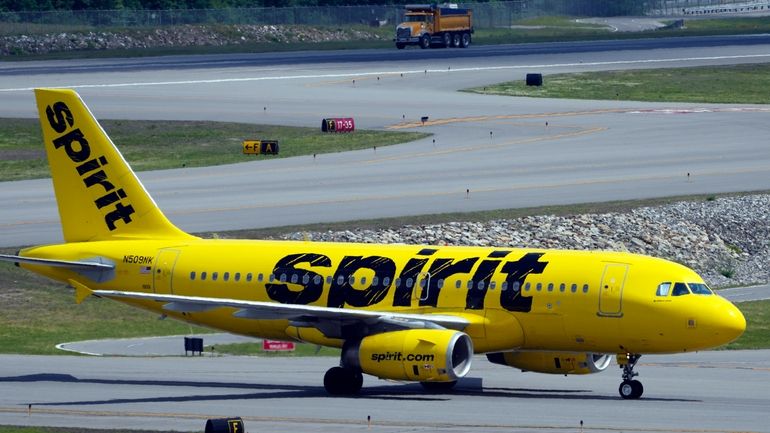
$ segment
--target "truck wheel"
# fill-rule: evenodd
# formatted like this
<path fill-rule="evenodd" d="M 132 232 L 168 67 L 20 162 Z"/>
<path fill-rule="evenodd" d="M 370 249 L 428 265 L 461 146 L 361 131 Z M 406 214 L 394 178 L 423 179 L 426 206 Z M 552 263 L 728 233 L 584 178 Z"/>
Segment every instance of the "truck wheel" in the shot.
<path fill-rule="evenodd" d="M 403 49 L 405 48 L 405 44 L 403 43 L 396 43 L 396 48 L 399 49 Z"/>
<path fill-rule="evenodd" d="M 467 32 L 462 34 L 461 46 L 462 48 L 466 48 L 470 45 L 471 41 L 471 35 Z"/>
<path fill-rule="evenodd" d="M 452 41 L 452 35 L 449 33 L 447 32 L 443 34 L 443 43 L 444 47 L 448 48 L 451 47 Z"/>
<path fill-rule="evenodd" d="M 457 48 L 461 46 L 461 37 L 460 33 L 455 33 L 453 34 L 453 38 L 452 45 Z"/>
<path fill-rule="evenodd" d="M 426 49 L 430 47 L 430 37 L 428 34 L 424 34 L 420 39 L 420 46 L 422 49 Z"/>

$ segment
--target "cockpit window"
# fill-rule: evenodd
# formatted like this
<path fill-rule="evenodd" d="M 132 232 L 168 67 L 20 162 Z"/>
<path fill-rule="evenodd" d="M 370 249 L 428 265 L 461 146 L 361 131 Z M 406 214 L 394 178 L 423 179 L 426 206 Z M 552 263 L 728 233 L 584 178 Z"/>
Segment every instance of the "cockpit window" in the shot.
<path fill-rule="evenodd" d="M 693 294 L 708 295 L 712 295 L 713 293 L 710 288 L 708 288 L 705 284 L 699 283 L 688 283 L 688 285 Z"/>
<path fill-rule="evenodd" d="M 660 297 L 668 296 L 669 293 L 671 288 L 671 283 L 669 282 L 660 283 L 657 289 L 656 296 L 662 296 Z"/>
<path fill-rule="evenodd" d="M 675 283 L 674 288 L 672 292 L 672 296 L 680 296 L 690 294 L 690 292 L 685 283 L 681 283 L 677 282 L 679 283 Z"/>

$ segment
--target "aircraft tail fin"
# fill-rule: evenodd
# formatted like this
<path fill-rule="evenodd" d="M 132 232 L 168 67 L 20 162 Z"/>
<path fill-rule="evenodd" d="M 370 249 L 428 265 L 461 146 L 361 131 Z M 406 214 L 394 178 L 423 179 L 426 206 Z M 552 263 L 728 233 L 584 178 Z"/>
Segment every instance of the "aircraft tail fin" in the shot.
<path fill-rule="evenodd" d="M 192 237 L 176 227 L 164 216 L 128 164 L 76 92 L 68 89 L 36 89 L 35 92 L 45 146 L 53 181 L 65 242 L 78 242 L 117 239 L 167 239 Z"/>

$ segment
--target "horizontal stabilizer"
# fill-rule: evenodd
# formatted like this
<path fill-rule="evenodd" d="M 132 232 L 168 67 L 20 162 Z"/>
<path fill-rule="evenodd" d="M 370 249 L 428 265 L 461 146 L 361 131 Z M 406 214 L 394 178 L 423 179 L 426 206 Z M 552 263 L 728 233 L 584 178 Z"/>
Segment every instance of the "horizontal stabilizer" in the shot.
<path fill-rule="evenodd" d="M 75 261 L 48 259 L 25 257 L 10 255 L 0 254 L 0 261 L 11 262 L 17 264 L 22 263 L 34 265 L 69 268 L 76 271 L 91 270 L 110 270 L 114 269 L 115 265 L 110 263 L 105 263 L 93 261 Z"/>

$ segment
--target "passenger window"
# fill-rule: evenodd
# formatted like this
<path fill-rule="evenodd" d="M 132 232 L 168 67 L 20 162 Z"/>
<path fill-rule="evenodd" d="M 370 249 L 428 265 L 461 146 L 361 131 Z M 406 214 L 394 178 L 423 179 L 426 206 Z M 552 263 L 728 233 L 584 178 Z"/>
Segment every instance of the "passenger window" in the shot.
<path fill-rule="evenodd" d="M 519 292 L 521 288 L 521 284 L 517 281 L 515 282 L 514 282 L 512 286 L 512 290 L 515 292 Z"/>
<path fill-rule="evenodd" d="M 190 273 L 190 280 L 195 280 L 196 274 L 196 273 L 197 272 L 193 271 L 191 272 Z"/>
<path fill-rule="evenodd" d="M 413 284 L 413 280 L 412 278 L 408 278 L 406 281 L 406 287 L 408 288 L 412 288 Z"/>
<path fill-rule="evenodd" d="M 529 292 L 531 288 L 531 284 L 528 282 L 526 282 L 524 287 L 525 291 Z"/>
<path fill-rule="evenodd" d="M 247 273 L 246 277 L 246 281 L 249 282 L 251 282 L 253 280 L 253 276 L 252 273 Z"/>
<path fill-rule="evenodd" d="M 507 281 L 504 281 L 501 285 L 501 289 L 502 291 L 506 291 L 508 289 L 508 285 Z"/>
<path fill-rule="evenodd" d="M 287 280 L 287 275 L 284 273 L 283 272 L 280 276 L 279 280 L 281 283 L 285 283 Z"/>
<path fill-rule="evenodd" d="M 669 293 L 671 288 L 671 283 L 669 282 L 666 282 L 659 284 L 658 288 L 657 286 L 656 296 L 659 296 L 663 297 L 668 296 Z"/>
<path fill-rule="evenodd" d="M 572 293 L 576 293 L 577 292 L 577 288 L 578 288 L 577 284 L 574 284 L 574 282 L 571 286 L 571 291 Z"/>
<path fill-rule="evenodd" d="M 541 291 L 542 289 L 542 283 L 537 283 L 536 285 L 536 289 L 537 291 Z"/>
<path fill-rule="evenodd" d="M 322 280 L 321 276 L 320 275 L 316 275 L 313 280 L 315 285 L 317 285 L 321 284 Z"/>
<path fill-rule="evenodd" d="M 566 285 L 563 283 L 561 283 L 559 288 L 561 293 L 565 292 L 566 288 Z"/>
<path fill-rule="evenodd" d="M 228 273 L 230 272 L 225 272 L 223 275 L 223 280 L 225 281 L 229 281 L 230 274 Z"/>
<path fill-rule="evenodd" d="M 485 286 L 484 280 L 480 281 L 479 281 L 477 285 L 478 290 L 483 290 Z"/>
<path fill-rule="evenodd" d="M 259 283 L 263 281 L 263 274 L 261 273 L 259 273 L 257 278 Z"/>
<path fill-rule="evenodd" d="M 353 286 L 355 282 L 355 277 L 352 275 L 351 274 L 348 278 L 348 284 L 351 286 Z"/>
<path fill-rule="evenodd" d="M 496 284 L 493 280 L 493 282 L 491 282 L 489 288 L 490 290 L 494 290 L 496 286 Z"/>
<path fill-rule="evenodd" d="M 366 277 L 361 277 L 360 282 L 361 285 L 365 285 L 366 283 Z"/>
<path fill-rule="evenodd" d="M 212 275 L 212 280 L 215 281 L 218 279 L 218 272 L 213 272 Z"/>
<path fill-rule="evenodd" d="M 443 288 L 444 284 L 444 279 L 439 279 L 437 283 L 437 287 L 440 289 Z"/>
<path fill-rule="evenodd" d="M 679 283 L 679 282 L 674 284 L 674 287 L 672 292 L 672 296 L 680 296 L 689 294 L 690 292 L 685 283 Z"/>
<path fill-rule="evenodd" d="M 384 279 L 383 277 L 383 282 L 382 282 L 384 287 L 388 287 L 389 286 L 391 281 L 390 278 L 391 277 L 385 277 Z"/>
<path fill-rule="evenodd" d="M 708 288 L 705 284 L 699 283 L 688 283 L 688 285 L 693 294 L 708 295 L 712 295 L 713 293 L 710 288 Z"/>
<path fill-rule="evenodd" d="M 583 293 L 588 293 L 589 289 L 589 285 L 588 284 L 584 284 L 583 287 Z"/>
<path fill-rule="evenodd" d="M 421 279 L 420 280 L 419 285 L 421 288 L 425 288 L 427 280 L 427 278 L 423 278 Z"/>
<path fill-rule="evenodd" d="M 310 279 L 309 275 L 307 274 L 305 274 L 302 280 L 303 284 L 307 285 L 309 283 Z"/>
<path fill-rule="evenodd" d="M 473 282 L 472 280 L 468 280 L 467 283 L 467 289 L 470 290 L 473 288 Z"/>
<path fill-rule="evenodd" d="M 549 283 L 547 288 L 548 292 L 552 292 L 554 288 L 554 284 L 553 283 Z"/>
<path fill-rule="evenodd" d="M 241 274 L 239 273 L 235 273 L 234 276 L 234 281 L 238 282 L 239 280 L 240 282 Z"/>
<path fill-rule="evenodd" d="M 460 289 L 462 284 L 463 283 L 459 280 L 457 280 L 455 286 L 458 289 Z"/>
<path fill-rule="evenodd" d="M 331 285 L 333 280 L 332 276 L 327 276 L 326 279 L 326 284 Z"/>
<path fill-rule="evenodd" d="M 202 272 L 201 275 L 201 280 L 206 280 L 207 276 L 207 273 L 206 272 Z"/>
<path fill-rule="evenodd" d="M 271 273 L 269 276 L 269 282 L 271 282 L 272 283 L 275 279 L 275 275 Z"/>
<path fill-rule="evenodd" d="M 340 286 L 344 284 L 345 280 L 344 276 L 340 275 L 339 275 L 337 279 L 337 285 Z"/>
<path fill-rule="evenodd" d="M 395 287 L 395 288 L 399 288 L 401 284 L 401 280 L 400 278 L 396 278 L 394 283 Z"/>
<path fill-rule="evenodd" d="M 298 282 L 298 278 L 299 279 L 297 274 L 292 274 L 291 277 L 290 282 L 296 284 Z"/>
<path fill-rule="evenodd" d="M 372 286 L 375 287 L 378 285 L 379 281 L 379 277 L 378 277 L 375 275 L 372 279 Z"/>

